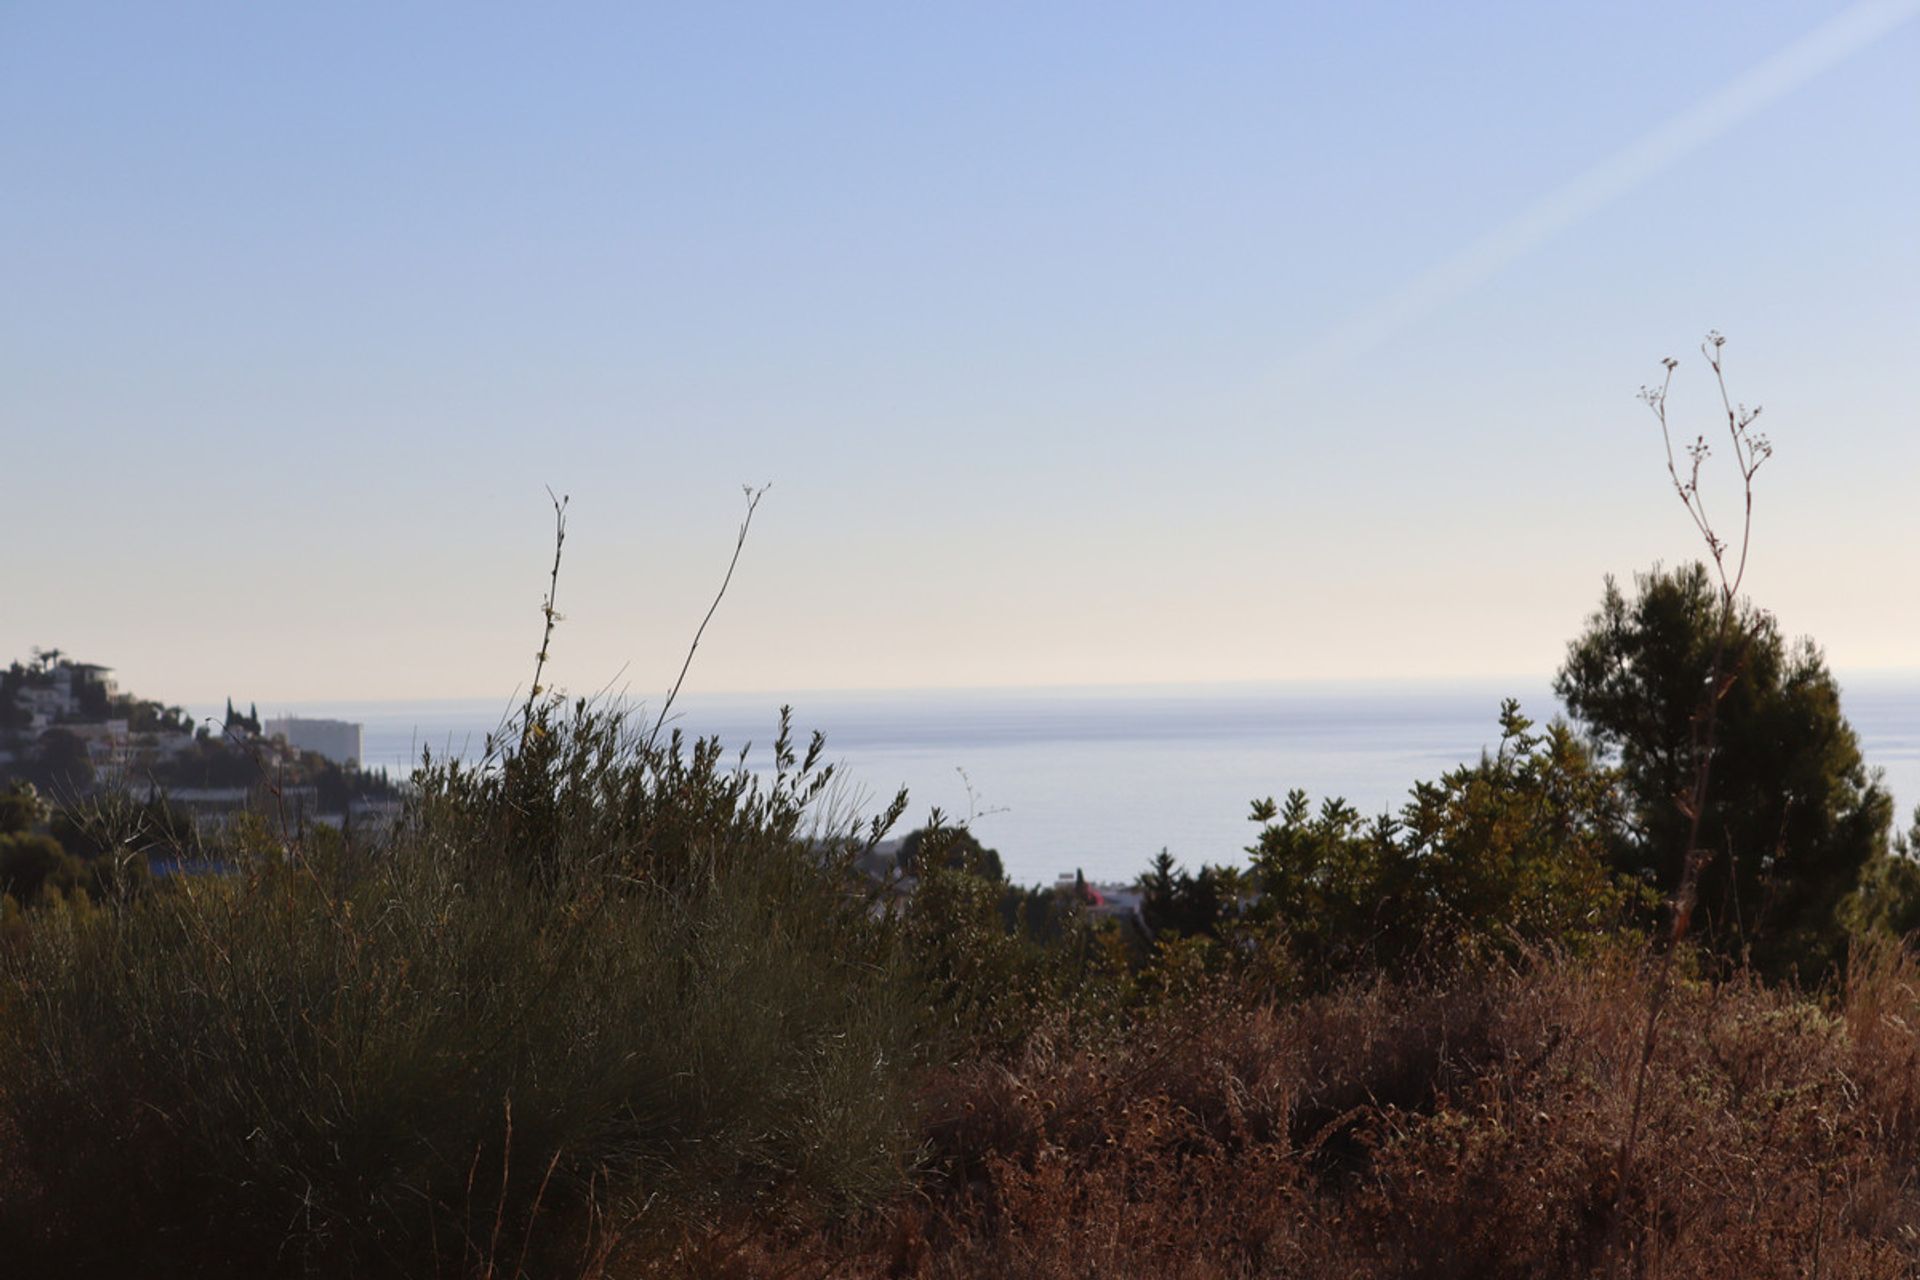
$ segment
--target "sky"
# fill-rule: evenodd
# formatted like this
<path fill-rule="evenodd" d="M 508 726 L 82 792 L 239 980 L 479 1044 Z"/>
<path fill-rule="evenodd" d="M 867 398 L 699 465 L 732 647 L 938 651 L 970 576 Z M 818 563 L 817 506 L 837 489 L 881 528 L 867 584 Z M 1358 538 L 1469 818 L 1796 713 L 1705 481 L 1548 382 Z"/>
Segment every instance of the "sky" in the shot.
<path fill-rule="evenodd" d="M 1732 394 L 1759 405 L 1777 454 L 1757 478 L 1750 593 L 1845 671 L 1919 667 L 1920 0 L 1820 3 L 971 5 L 0 4 L 0 662 L 48 645 L 115 667 L 135 691 L 180 702 L 505 696 L 530 677 L 553 542 L 548 487 L 570 499 L 552 677 L 571 690 L 665 688 L 723 576 L 749 485 L 768 485 L 728 594 L 700 645 L 689 689 L 742 690 L 1536 677 L 1554 669 L 1611 575 L 1699 554 L 1638 389 L 1678 358 L 1672 413 L 1683 435 L 1723 430 L 1699 338 L 1722 330 Z M 1708 501 L 1731 512 L 1737 480 L 1713 470 Z"/>

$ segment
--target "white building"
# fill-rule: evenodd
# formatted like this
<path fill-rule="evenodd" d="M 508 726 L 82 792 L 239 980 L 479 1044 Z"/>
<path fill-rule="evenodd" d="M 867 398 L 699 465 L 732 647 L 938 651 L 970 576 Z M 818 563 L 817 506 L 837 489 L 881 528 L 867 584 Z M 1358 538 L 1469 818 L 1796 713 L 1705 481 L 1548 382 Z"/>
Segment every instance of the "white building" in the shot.
<path fill-rule="evenodd" d="M 287 717 L 267 720 L 264 725 L 264 735 L 283 739 L 294 750 L 316 753 L 338 764 L 357 766 L 362 758 L 362 726 L 357 723 L 334 720 Z"/>
<path fill-rule="evenodd" d="M 97 767 L 123 760 L 128 753 L 130 740 L 129 723 L 125 718 L 101 722 L 80 723 L 60 726 L 85 743 L 89 756 Z"/>
<path fill-rule="evenodd" d="M 57 718 L 70 714 L 74 710 L 72 697 L 66 687 L 30 687 L 20 690 L 16 700 L 16 705 L 26 710 L 31 718 L 29 727 L 37 734 L 52 725 Z"/>

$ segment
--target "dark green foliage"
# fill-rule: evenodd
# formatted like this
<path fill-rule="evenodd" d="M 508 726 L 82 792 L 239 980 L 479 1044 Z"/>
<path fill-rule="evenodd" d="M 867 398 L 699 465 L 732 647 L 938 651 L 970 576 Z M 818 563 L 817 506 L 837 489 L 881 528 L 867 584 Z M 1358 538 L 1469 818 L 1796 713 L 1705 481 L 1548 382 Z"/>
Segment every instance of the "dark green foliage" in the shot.
<path fill-rule="evenodd" d="M 1838 908 L 1886 844 L 1892 805 L 1863 762 L 1856 737 L 1841 712 L 1838 687 L 1812 643 L 1786 644 L 1772 615 L 1742 602 L 1728 627 L 1711 776 L 1699 845 L 1707 853 L 1692 927 L 1705 945 L 1730 959 L 1748 957 L 1764 974 L 1815 977 L 1842 959 L 1848 934 Z M 1689 820 L 1684 801 L 1694 777 L 1708 680 L 1721 619 L 1720 599 L 1705 567 L 1640 575 L 1630 601 L 1609 578 L 1601 607 L 1571 646 L 1555 690 L 1594 743 L 1619 765 L 1634 819 L 1611 850 L 1614 865 L 1671 895 L 1685 861 Z"/>
<path fill-rule="evenodd" d="M 22 907 L 37 907 L 50 893 L 61 900 L 79 889 L 93 902 L 120 900 L 145 889 L 149 879 L 144 854 L 150 847 L 191 848 L 191 822 L 156 803 L 138 805 L 116 797 L 50 812 L 31 783 L 17 782 L 0 795 L 0 894 Z"/>
<path fill-rule="evenodd" d="M 37 790 L 31 783 L 16 782 L 0 793 L 0 835 L 22 833 L 30 830 L 46 819 L 45 806 Z"/>
<path fill-rule="evenodd" d="M 227 700 L 222 724 L 224 733 L 230 737 L 258 736 L 262 731 L 262 724 L 257 713 L 257 708 L 251 705 L 247 714 L 241 715 L 236 712 L 230 696 Z"/>
<path fill-rule="evenodd" d="M 407 819 L 385 848 L 367 852 L 330 837 L 287 849 L 282 834 L 257 829 L 233 876 L 185 878 L 108 912 L 46 914 L 7 961 L 7 1016 L 0 1023 L 0 1130 L 10 1146 L 11 1178 L 0 1192 L 0 1254 L 34 1274 L 157 1275 L 510 1275 L 522 1255 L 538 1273 L 560 1274 L 609 1237 L 750 1211 L 805 1220 L 894 1190 L 912 1161 L 905 1074 L 922 1040 L 920 1000 L 894 961 L 891 937 L 839 864 L 854 835 L 811 826 L 825 772 L 779 739 L 775 781 L 761 785 L 709 743 L 652 742 L 609 713 L 541 704 L 484 768 L 429 765 Z"/>
<path fill-rule="evenodd" d="M 1172 855 L 1164 848 L 1151 862 L 1149 871 L 1135 883 L 1143 893 L 1142 912 L 1147 929 L 1158 939 L 1170 935 L 1191 937 L 1216 935 L 1229 920 L 1238 915 L 1248 892 L 1245 875 L 1233 867 L 1204 866 L 1195 874 L 1178 868 Z"/>
<path fill-rule="evenodd" d="M 122 698 L 119 709 L 127 719 L 130 732 L 137 733 L 190 734 L 193 728 L 191 718 L 179 706 L 168 706 L 157 701 Z"/>
<path fill-rule="evenodd" d="M 1842 905 L 1842 916 L 1849 928 L 1862 937 L 1881 935 L 1910 940 L 1920 939 L 1920 808 L 1916 808 L 1910 832 L 1896 839 L 1892 847 L 1874 857 L 1863 869 L 1857 886 Z"/>
<path fill-rule="evenodd" d="M 23 707 L 17 705 L 18 696 L 27 685 L 30 674 L 27 668 L 16 661 L 0 671 L 0 732 L 27 728 L 31 722 L 31 714 Z"/>
<path fill-rule="evenodd" d="M 245 751 L 236 748 L 223 736 L 211 734 L 205 736 L 197 735 L 191 748 L 170 758 L 154 770 L 154 779 L 165 787 L 217 788 L 251 787 L 261 782 L 261 766 Z"/>
<path fill-rule="evenodd" d="M 1045 987 L 1041 952 L 1020 931 L 1007 929 L 1000 908 L 1006 885 L 932 861 L 927 864 L 900 919 L 915 982 L 944 1033 L 968 1045 L 982 1041 L 1009 1045 L 1022 1037 L 1033 1023 L 1033 1011 Z"/>
<path fill-rule="evenodd" d="M 41 734 L 20 773 L 42 791 L 61 798 L 83 794 L 93 785 L 95 771 L 86 744 L 79 736 L 65 729 L 53 728 Z"/>
<path fill-rule="evenodd" d="M 946 825 L 937 809 L 930 824 L 904 836 L 896 859 L 903 874 L 923 880 L 936 870 L 963 873 L 985 882 L 997 892 L 997 908 L 1002 930 L 1041 944 L 1058 943 L 1074 929 L 1080 915 L 1079 904 L 1050 886 L 1021 887 L 1008 881 L 999 851 L 984 846 L 967 827 Z"/>
<path fill-rule="evenodd" d="M 1303 791 L 1292 792 L 1283 807 L 1266 800 L 1253 815 L 1265 824 L 1253 853 L 1251 880 L 1260 897 L 1247 911 L 1249 921 L 1269 931 L 1285 952 L 1289 969 L 1310 985 L 1324 985 L 1349 972 L 1455 964 L 1542 946 L 1575 947 L 1619 925 L 1627 892 L 1607 870 L 1605 859 L 1620 823 L 1613 780 L 1563 724 L 1541 734 L 1510 700 L 1501 711 L 1502 741 L 1497 752 L 1431 783 L 1418 784 L 1399 816 L 1365 820 L 1341 799 L 1328 799 L 1315 812 Z"/>
<path fill-rule="evenodd" d="M 1054 888 L 1021 888 L 981 872 L 998 867 L 998 859 L 962 828 L 945 827 L 936 811 L 932 825 L 917 833 L 915 865 L 920 869 L 914 892 L 899 914 L 899 927 L 915 983 L 951 1052 L 998 1054 L 1016 1048 L 1040 1021 L 1063 1010 L 1110 1008 L 1124 997 L 1131 945 L 1114 921 L 1089 921 L 1078 897 Z"/>
<path fill-rule="evenodd" d="M 51 817 L 50 831 L 71 855 L 89 861 L 109 857 L 144 856 L 196 858 L 203 852 L 193 814 L 156 793 L 143 801 L 121 794 L 108 794 L 62 808 Z"/>
<path fill-rule="evenodd" d="M 1074 934 L 1084 922 L 1083 902 L 1075 896 L 1049 886 L 1021 886 L 1005 883 L 1002 887 L 998 903 L 1002 928 L 1043 945 L 1058 943 Z"/>
<path fill-rule="evenodd" d="M 954 869 L 965 870 L 995 882 L 1006 882 L 1006 876 L 1001 857 L 997 851 L 986 847 L 966 827 L 946 826 L 937 821 L 932 825 L 916 829 L 903 838 L 897 855 L 899 865 L 906 874 L 918 874 L 924 861 Z"/>
<path fill-rule="evenodd" d="M 0 895 L 23 907 L 37 903 L 49 889 L 63 895 L 88 882 L 87 869 L 52 836 L 36 830 L 48 821 L 48 809 L 32 783 L 16 782 L 0 793 Z"/>
<path fill-rule="evenodd" d="M 355 799 L 396 799 L 400 792 L 383 771 L 364 770 L 354 766 L 343 766 L 312 753 L 307 753 L 300 759 L 306 775 L 311 777 L 316 788 L 319 807 L 323 813 L 344 813 Z"/>
<path fill-rule="evenodd" d="M 0 894 L 24 905 L 34 902 L 49 888 L 67 892 L 81 882 L 81 870 L 78 862 L 67 855 L 58 841 L 47 835 L 24 833 L 0 834 Z"/>

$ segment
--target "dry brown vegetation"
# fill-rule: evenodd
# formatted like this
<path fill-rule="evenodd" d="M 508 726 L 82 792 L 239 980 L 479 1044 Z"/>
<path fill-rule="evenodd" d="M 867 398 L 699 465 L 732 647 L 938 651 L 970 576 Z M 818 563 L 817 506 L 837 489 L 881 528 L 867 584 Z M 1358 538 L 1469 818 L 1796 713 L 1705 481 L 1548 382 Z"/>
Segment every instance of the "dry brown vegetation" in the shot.
<path fill-rule="evenodd" d="M 913 1195 L 840 1232 L 784 1237 L 733 1229 L 690 1236 L 639 1273 L 851 1276 L 1528 1277 L 1606 1274 L 1688 1278 L 1909 1277 L 1920 1271 L 1920 969 L 1911 954 L 1890 947 L 1859 956 L 1844 987 L 1815 998 L 1740 979 L 1683 982 L 1673 992 L 1650 1078 L 1641 1158 L 1634 1163 L 1618 1231 L 1608 1231 L 1619 1140 L 1627 1122 L 1651 979 L 1644 955 L 1631 952 L 1442 985 L 1368 984 L 1282 1007 L 1214 989 L 1120 1037 L 1055 1026 L 1033 1037 L 1011 1062 L 970 1061 L 936 1075 L 926 1090 L 927 1176 Z"/>

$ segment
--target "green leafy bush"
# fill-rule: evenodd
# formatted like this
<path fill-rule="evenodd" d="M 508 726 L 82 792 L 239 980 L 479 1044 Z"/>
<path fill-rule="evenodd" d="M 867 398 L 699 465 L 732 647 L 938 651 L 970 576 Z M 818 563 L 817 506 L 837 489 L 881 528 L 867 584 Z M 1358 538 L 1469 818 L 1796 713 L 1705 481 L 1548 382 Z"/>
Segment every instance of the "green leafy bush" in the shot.
<path fill-rule="evenodd" d="M 1606 856 L 1621 819 L 1613 778 L 1563 724 L 1539 733 L 1511 700 L 1501 710 L 1502 741 L 1495 753 L 1416 788 L 1399 815 L 1366 820 L 1342 800 L 1332 798 L 1313 811 L 1304 792 L 1292 792 L 1283 806 L 1267 800 L 1255 806 L 1254 817 L 1263 823 L 1248 881 L 1259 897 L 1241 914 L 1285 951 L 1289 971 L 1318 987 L 1360 970 L 1403 971 L 1415 965 L 1445 966 L 1542 947 L 1576 948 L 1620 925 L 1630 889 L 1608 871 Z"/>
<path fill-rule="evenodd" d="M 1866 940 L 1893 938 L 1915 941 L 1920 938 L 1920 808 L 1916 809 L 1911 830 L 1867 863 L 1855 888 L 1842 903 L 1841 918 L 1857 937 Z"/>
<path fill-rule="evenodd" d="M 840 864 L 854 833 L 813 829 L 812 813 L 830 772 L 818 766 L 819 743 L 798 759 L 782 721 L 772 780 L 762 783 L 712 742 L 656 741 L 611 712 L 547 702 L 532 708 L 482 767 L 428 763 L 402 827 L 379 849 L 256 835 L 227 876 L 190 877 L 88 920 L 64 913 L 34 924 L 7 965 L 0 1033 L 0 1131 L 13 1173 L 0 1192 L 0 1251 L 40 1275 L 511 1274 L 520 1262 L 574 1273 L 625 1237 L 745 1210 L 804 1220 L 896 1189 L 913 1160 L 904 1070 L 919 1044 L 920 1011 L 883 928 Z"/>
<path fill-rule="evenodd" d="M 29 782 L 15 782 L 0 792 L 0 836 L 24 833 L 29 831 L 46 819 L 46 806 L 35 787 Z"/>
<path fill-rule="evenodd" d="M 915 878 L 911 899 L 897 914 L 899 934 L 914 982 L 939 1032 L 942 1055 L 996 1058 L 1017 1048 L 1040 1022 L 1051 1017 L 1089 1017 L 1102 1021 L 1123 1015 L 1133 994 L 1131 972 L 1139 946 L 1115 921 L 1089 919 L 1079 898 L 1060 888 L 1020 888 L 1005 881 L 997 854 L 982 847 L 966 828 L 944 826 L 936 810 L 933 824 L 909 836 Z"/>
<path fill-rule="evenodd" d="M 0 835 L 0 893 L 22 904 L 33 902 L 49 887 L 67 893 L 81 882 L 82 872 L 78 862 L 66 854 L 59 842 L 49 836 L 25 832 Z"/>

